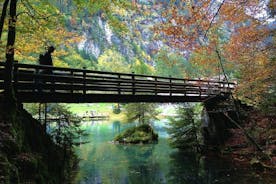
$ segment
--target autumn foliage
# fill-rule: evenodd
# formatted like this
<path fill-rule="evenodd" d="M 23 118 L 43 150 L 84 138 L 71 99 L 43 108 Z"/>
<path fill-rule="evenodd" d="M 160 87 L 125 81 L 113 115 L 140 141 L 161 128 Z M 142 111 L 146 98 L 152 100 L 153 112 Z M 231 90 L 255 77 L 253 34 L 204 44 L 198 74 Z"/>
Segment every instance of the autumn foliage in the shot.
<path fill-rule="evenodd" d="M 201 73 L 207 77 L 217 76 L 220 70 L 218 63 L 220 59 L 217 54 L 216 50 L 220 52 L 221 61 L 229 77 L 238 81 L 237 95 L 244 100 L 251 104 L 258 105 L 263 102 L 263 94 L 270 91 L 270 95 L 274 92 L 276 64 L 275 63 L 275 34 L 275 29 L 271 28 L 270 23 L 275 20 L 270 13 L 272 1 L 267 3 L 257 0 L 248 1 L 240 0 L 230 0 L 216 1 L 208 0 L 194 1 L 190 1 L 175 1 L 165 5 L 170 7 L 163 11 L 162 16 L 163 17 L 159 24 L 155 26 L 155 32 L 162 36 L 168 41 L 167 45 L 183 53 L 185 57 L 188 57 L 190 62 L 202 68 Z"/>

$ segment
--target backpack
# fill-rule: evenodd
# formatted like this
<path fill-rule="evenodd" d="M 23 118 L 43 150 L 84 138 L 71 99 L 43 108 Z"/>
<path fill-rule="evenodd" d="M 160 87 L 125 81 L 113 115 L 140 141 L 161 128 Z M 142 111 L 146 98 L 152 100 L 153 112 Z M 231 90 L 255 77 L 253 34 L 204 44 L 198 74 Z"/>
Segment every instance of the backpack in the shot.
<path fill-rule="evenodd" d="M 39 57 L 39 64 L 41 65 L 45 65 L 45 62 L 44 55 L 40 54 Z"/>
<path fill-rule="evenodd" d="M 42 65 L 48 65 L 48 61 L 46 60 L 48 60 L 46 56 L 46 54 L 40 54 L 39 57 L 39 64 Z"/>

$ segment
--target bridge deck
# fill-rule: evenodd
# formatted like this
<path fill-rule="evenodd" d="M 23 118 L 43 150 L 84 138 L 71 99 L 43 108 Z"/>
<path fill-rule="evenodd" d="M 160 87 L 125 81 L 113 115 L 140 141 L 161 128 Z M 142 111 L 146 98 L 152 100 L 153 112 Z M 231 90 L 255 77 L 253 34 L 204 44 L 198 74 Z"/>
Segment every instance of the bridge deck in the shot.
<path fill-rule="evenodd" d="M 208 98 L 220 95 L 229 95 L 234 88 L 235 84 L 221 81 L 192 79 L 185 79 L 144 75 L 130 74 L 77 69 L 24 64 L 14 64 L 14 74 L 13 83 L 18 101 L 23 102 L 53 102 L 76 103 L 112 102 L 198 102 L 206 100 Z M 4 78 L 4 63 L 0 63 L 0 90 L 4 88 L 3 84 Z"/>

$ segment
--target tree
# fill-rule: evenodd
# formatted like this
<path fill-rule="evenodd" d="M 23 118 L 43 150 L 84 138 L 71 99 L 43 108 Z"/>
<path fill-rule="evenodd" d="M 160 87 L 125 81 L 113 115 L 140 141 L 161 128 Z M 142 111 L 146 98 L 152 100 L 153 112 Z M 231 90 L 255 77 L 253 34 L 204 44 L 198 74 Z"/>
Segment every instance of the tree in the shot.
<path fill-rule="evenodd" d="M 129 63 L 127 63 L 126 59 L 118 52 L 114 50 L 110 49 L 109 49 L 105 51 L 104 52 L 98 59 L 98 65 L 99 69 L 103 70 L 104 71 L 121 72 L 130 73 L 130 67 Z"/>
<path fill-rule="evenodd" d="M 192 106 L 188 104 L 184 104 L 180 106 L 179 106 L 177 110 L 177 113 L 178 117 L 176 118 L 170 118 L 169 124 L 169 128 L 167 128 L 167 130 L 170 135 L 170 142 L 171 146 L 188 152 L 193 151 L 198 151 L 199 145 L 199 138 L 197 135 L 199 131 L 200 127 L 200 122 L 197 120 L 196 115 L 195 106 Z"/>
<path fill-rule="evenodd" d="M 162 76 L 168 77 L 170 76 L 174 77 L 185 78 L 193 76 L 194 69 L 192 67 L 190 63 L 188 63 L 186 59 L 181 55 L 176 53 L 172 53 L 167 49 L 163 49 L 159 51 L 155 57 L 155 62 L 156 74 Z"/>
<path fill-rule="evenodd" d="M 3 29 L 6 16 L 8 6 L 9 2 L 9 0 L 5 0 L 3 4 L 3 5 L 0 21 L 0 39 L 1 41 L 2 35 Z"/>
<path fill-rule="evenodd" d="M 127 117 L 127 121 L 130 122 L 137 120 L 138 120 L 139 124 L 149 124 L 154 120 L 158 120 L 157 115 L 158 117 L 159 112 L 157 110 L 157 106 L 156 104 L 148 103 L 129 103 L 131 104 L 127 104 L 124 106 L 126 117 Z"/>
<path fill-rule="evenodd" d="M 69 67 L 74 68 L 78 68 L 95 69 L 96 67 L 96 62 L 89 58 L 85 59 L 81 54 L 82 53 L 77 52 L 76 50 L 72 48 L 73 49 L 67 49 L 69 50 L 65 52 L 69 53 L 63 56 L 57 57 L 55 61 L 56 66 Z"/>
<path fill-rule="evenodd" d="M 261 1 L 257 0 L 247 1 L 240 0 L 236 1 L 232 0 L 215 1 L 209 0 L 205 1 L 202 0 L 198 1 L 179 1 L 169 4 L 169 8 L 163 11 L 162 15 L 163 19 L 155 27 L 155 32 L 163 36 L 163 39 L 167 40 L 167 45 L 172 48 L 184 52 L 184 56 L 197 66 L 205 66 L 199 71 L 207 70 L 203 74 L 207 77 L 215 76 L 220 73 L 217 66 L 220 61 L 228 73 L 234 75 L 240 84 L 237 89 L 237 93 L 240 98 L 252 104 L 258 105 L 263 102 L 262 94 L 270 90 L 274 80 L 275 63 L 272 58 L 275 49 L 272 45 L 276 42 L 273 36 L 274 29 L 270 28 L 271 16 L 275 14 L 271 10 L 271 1 Z M 216 53 L 217 49 L 220 52 L 221 61 L 218 57 Z"/>
<path fill-rule="evenodd" d="M 50 135 L 51 135 L 56 143 L 61 146 L 66 146 L 66 147 L 71 149 L 74 145 L 79 145 L 83 143 L 79 139 L 85 135 L 85 131 L 81 129 L 81 119 L 68 110 L 68 108 L 62 105 L 56 104 L 50 104 L 52 105 L 48 108 L 51 108 L 50 113 L 51 116 L 55 117 L 59 117 L 59 120 L 57 120 L 56 125 L 51 127 Z"/>
<path fill-rule="evenodd" d="M 46 121 L 47 121 L 47 133 L 49 133 L 53 139 L 54 142 L 58 145 L 62 147 L 66 147 L 66 149 L 72 149 L 73 146 L 82 144 L 84 142 L 80 141 L 80 137 L 86 136 L 86 135 L 85 131 L 81 128 L 81 118 L 79 118 L 74 114 L 64 105 L 51 103 L 52 104 L 25 104 L 24 107 L 28 112 L 32 114 L 33 117 L 37 117 L 41 118 L 42 124 Z M 39 113 L 43 114 L 44 112 L 44 117 L 40 117 Z M 41 105 L 43 109 L 39 109 L 41 108 Z M 42 119 L 46 117 L 47 119 Z M 53 120 L 50 119 L 53 118 Z"/>
<path fill-rule="evenodd" d="M 143 62 L 136 58 L 134 58 L 134 63 L 131 68 L 133 72 L 135 72 L 137 74 L 148 75 L 152 75 L 154 72 L 154 68 L 148 64 Z"/>
<path fill-rule="evenodd" d="M 125 10 L 129 10 L 133 9 L 131 2 L 127 0 L 102 0 L 86 1 L 74 0 L 75 5 L 76 5 L 79 10 L 84 10 L 88 11 L 91 15 L 96 14 L 100 15 L 102 17 L 106 18 L 106 19 L 113 30 L 121 35 L 125 35 L 128 30 L 127 26 L 124 22 L 120 20 L 119 16 L 116 16 Z"/>
<path fill-rule="evenodd" d="M 57 48 L 58 46 L 63 49 L 57 50 L 56 55 L 66 55 L 66 47 L 71 47 L 73 43 L 82 39 L 75 33 L 71 33 L 66 30 L 64 25 L 65 19 L 65 15 L 61 12 L 59 10 L 57 6 L 58 2 L 54 1 L 47 1 L 29 0 L 25 1 L 9 0 L 5 0 L 3 3 L 0 22 L 0 38 L 8 40 L 5 47 L 1 39 L 0 48 L 5 52 L 0 52 L 0 59 L 4 61 L 4 53 L 6 58 L 5 75 L 5 80 L 4 85 L 7 105 L 10 105 L 13 100 L 12 73 L 13 64 L 16 56 L 17 60 L 37 61 L 38 53 L 43 52 L 43 47 L 54 44 Z M 74 6 L 80 8 L 84 8 L 90 12 L 90 14 L 100 13 L 108 19 L 110 24 L 114 29 L 123 31 L 126 30 L 121 21 L 112 14 L 112 7 L 114 6 L 124 8 L 131 7 L 131 4 L 126 1 L 107 1 L 85 2 L 76 0 L 74 1 Z M 6 13 L 9 8 L 8 34 L 2 34 L 6 18 Z M 17 38 L 16 47 L 15 46 L 16 36 Z M 59 1 L 59 3 L 64 2 L 65 4 L 65 1 Z M 64 66 L 62 63 L 58 65 Z"/>
<path fill-rule="evenodd" d="M 10 0 L 9 17 L 8 30 L 8 34 L 6 48 L 6 53 L 5 51 L 6 59 L 5 71 L 4 84 L 5 104 L 7 105 L 7 109 L 10 110 L 13 105 L 15 105 L 13 93 L 12 84 L 12 77 L 13 77 L 12 73 L 12 69 L 14 61 L 14 54 L 15 34 L 16 28 L 15 30 L 16 23 L 17 17 L 16 19 L 16 14 L 17 0 Z M 1 17 L 1 21 L 3 20 L 4 22 L 5 18 L 6 5 L 6 1 L 3 6 L 2 14 L 4 18 L 2 19 Z"/>
<path fill-rule="evenodd" d="M 63 23 L 64 21 L 62 13 L 59 12 L 56 7 L 49 2 L 41 2 L 34 0 L 28 1 L 19 1 L 16 5 L 16 24 L 13 25 L 16 26 L 16 47 L 14 48 L 15 58 L 21 62 L 22 58 L 32 61 L 37 61 L 38 54 L 44 51 L 44 47 L 52 44 L 56 46 L 56 47 L 68 45 L 80 39 L 75 33 L 70 33 L 64 29 Z M 2 39 L 7 39 L 7 35 L 4 33 Z M 5 55 L 0 54 L 0 58 L 3 60 Z M 1 44 L 1 48 L 5 47 L 3 41 Z M 4 3 L 3 8 L 2 15 L 4 15 Z M 7 21 L 2 21 L 3 25 Z"/>

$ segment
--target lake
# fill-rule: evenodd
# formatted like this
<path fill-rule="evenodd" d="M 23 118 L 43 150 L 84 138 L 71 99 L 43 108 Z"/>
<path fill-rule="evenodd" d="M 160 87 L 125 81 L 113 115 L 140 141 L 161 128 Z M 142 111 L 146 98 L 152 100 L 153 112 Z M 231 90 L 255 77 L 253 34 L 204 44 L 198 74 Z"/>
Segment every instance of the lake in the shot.
<path fill-rule="evenodd" d="M 90 135 L 84 139 L 91 142 L 80 146 L 75 150 L 80 159 L 78 172 L 73 183 L 78 184 L 167 184 L 220 184 L 272 184 L 275 179 L 270 176 L 265 177 L 255 173 L 246 167 L 242 169 L 234 165 L 231 160 L 227 160 L 213 156 L 213 158 L 196 155 L 188 155 L 170 147 L 168 143 L 168 135 L 165 129 L 166 121 L 155 122 L 153 126 L 155 130 L 159 135 L 159 140 L 157 144 L 151 144 L 125 145 L 113 144 L 111 141 L 117 134 L 125 129 L 135 125 L 134 123 L 130 124 L 123 124 L 118 121 L 112 122 L 86 122 L 83 126 Z"/>

